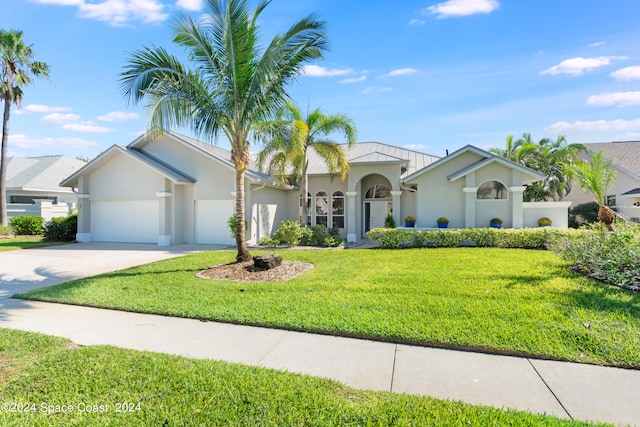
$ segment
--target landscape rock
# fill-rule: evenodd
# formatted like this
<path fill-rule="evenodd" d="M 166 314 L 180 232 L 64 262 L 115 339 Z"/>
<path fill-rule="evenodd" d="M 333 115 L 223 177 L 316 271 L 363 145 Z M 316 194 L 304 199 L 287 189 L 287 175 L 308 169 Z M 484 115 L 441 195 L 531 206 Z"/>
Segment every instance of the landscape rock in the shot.
<path fill-rule="evenodd" d="M 282 263 L 282 257 L 278 254 L 264 254 L 266 255 L 255 256 L 253 257 L 254 265 L 255 269 L 268 270 L 280 266 Z"/>

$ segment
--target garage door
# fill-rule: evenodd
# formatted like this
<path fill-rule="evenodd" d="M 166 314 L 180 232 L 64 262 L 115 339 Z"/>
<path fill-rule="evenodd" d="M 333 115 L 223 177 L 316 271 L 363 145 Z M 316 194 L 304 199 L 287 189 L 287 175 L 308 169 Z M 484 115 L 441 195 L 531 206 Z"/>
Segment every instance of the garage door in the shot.
<path fill-rule="evenodd" d="M 110 242 L 153 243 L 158 243 L 159 225 L 159 202 L 155 200 L 148 201 L 127 201 L 109 202 L 91 201 L 91 223 L 92 237 L 93 241 Z"/>
<path fill-rule="evenodd" d="M 234 244 L 235 240 L 231 237 L 231 233 L 228 227 L 227 222 L 230 216 L 235 212 L 233 200 L 196 200 L 195 205 L 195 242 L 199 244 Z"/>

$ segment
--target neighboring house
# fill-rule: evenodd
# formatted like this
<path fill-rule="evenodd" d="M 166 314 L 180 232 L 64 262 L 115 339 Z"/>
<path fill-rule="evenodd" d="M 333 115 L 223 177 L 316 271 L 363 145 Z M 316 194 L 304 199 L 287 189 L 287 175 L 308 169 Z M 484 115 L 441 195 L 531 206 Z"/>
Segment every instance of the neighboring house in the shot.
<path fill-rule="evenodd" d="M 7 170 L 7 209 L 9 218 L 23 215 L 42 216 L 46 221 L 53 217 L 66 216 L 74 209 L 77 201 L 77 195 L 69 188 L 59 185 L 63 179 L 87 164 L 85 161 L 62 155 L 56 156 L 30 157 L 12 157 L 8 159 Z"/>
<path fill-rule="evenodd" d="M 390 211 L 398 225 L 407 214 L 417 217 L 417 228 L 435 228 L 438 216 L 448 216 L 452 227 L 485 227 L 493 217 L 503 218 L 505 227 L 537 226 L 539 216 L 551 217 L 555 226 L 566 227 L 568 202 L 522 203 L 522 194 L 526 183 L 541 179 L 542 175 L 478 148 L 467 146 L 444 158 L 374 142 L 358 144 L 347 152 L 351 168 L 346 181 L 330 175 L 324 164 L 311 152 L 309 156 L 309 193 L 306 201 L 311 209 L 307 223 L 339 228 L 342 236 L 351 241 L 361 240 L 369 229 L 383 226 L 385 218 Z M 189 243 L 234 243 L 226 222 L 234 213 L 235 177 L 229 151 L 167 130 L 163 137 L 153 142 L 143 135 L 126 146 L 115 145 L 63 181 L 62 185 L 77 189 L 79 199 L 78 240 L 157 243 L 161 245 Z M 286 219 L 300 219 L 302 202 L 297 187 L 286 185 L 254 169 L 249 169 L 245 174 L 247 238 L 251 243 L 268 236 Z"/>
<path fill-rule="evenodd" d="M 607 193 L 605 203 L 613 208 L 619 213 L 636 221 L 640 221 L 640 141 L 593 143 L 584 144 L 589 150 L 583 158 L 589 161 L 591 153 L 602 150 L 605 158 L 611 162 L 617 174 L 616 182 L 611 190 Z M 573 206 L 595 201 L 594 195 L 581 191 L 578 185 L 574 184 L 571 193 L 564 199 L 573 202 Z"/>

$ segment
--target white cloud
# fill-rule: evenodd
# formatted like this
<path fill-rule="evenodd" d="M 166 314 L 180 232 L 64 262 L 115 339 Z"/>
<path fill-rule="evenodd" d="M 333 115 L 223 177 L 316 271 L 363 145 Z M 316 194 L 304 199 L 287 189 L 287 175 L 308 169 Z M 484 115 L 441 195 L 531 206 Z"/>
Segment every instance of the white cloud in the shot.
<path fill-rule="evenodd" d="M 412 74 L 417 72 L 417 70 L 413 68 L 403 68 L 401 69 L 395 69 L 388 73 L 383 75 L 383 77 L 393 77 L 403 75 Z"/>
<path fill-rule="evenodd" d="M 112 132 L 113 129 L 95 125 L 91 122 L 83 122 L 79 123 L 72 123 L 66 124 L 62 126 L 63 129 L 68 130 L 85 133 L 105 133 Z"/>
<path fill-rule="evenodd" d="M 416 25 L 424 25 L 425 21 L 420 19 L 413 19 L 409 21 L 409 25 L 413 26 Z"/>
<path fill-rule="evenodd" d="M 441 18 L 467 16 L 482 13 L 487 14 L 499 8 L 500 4 L 497 0 L 449 0 L 426 8 L 422 10 L 422 14 L 435 14 L 440 20 Z"/>
<path fill-rule="evenodd" d="M 17 111 L 24 113 L 49 113 L 69 111 L 73 109 L 70 107 L 64 107 L 50 106 L 35 104 L 30 104 L 24 107 Z"/>
<path fill-rule="evenodd" d="M 339 81 L 339 83 L 347 84 L 354 83 L 362 82 L 366 80 L 366 75 L 361 75 L 363 76 L 351 78 L 347 78 Z"/>
<path fill-rule="evenodd" d="M 316 77 L 329 77 L 347 75 L 353 73 L 353 70 L 349 68 L 339 69 L 328 69 L 324 67 L 315 65 L 307 65 L 303 67 L 302 74 L 307 76 Z"/>
<path fill-rule="evenodd" d="M 587 47 L 596 47 L 601 46 L 606 44 L 606 42 L 605 41 L 602 41 L 593 43 L 587 45 Z"/>
<path fill-rule="evenodd" d="M 99 20 L 115 26 L 124 26 L 130 21 L 134 21 L 138 20 L 147 23 L 153 23 L 165 21 L 169 17 L 169 13 L 164 13 L 164 5 L 158 0 L 104 0 L 100 1 L 82 0 L 29 0 L 36 3 L 66 6 L 77 6 L 80 17 Z M 194 0 L 179 0 L 191 5 Z"/>
<path fill-rule="evenodd" d="M 118 111 L 114 111 L 116 112 L 111 112 L 97 117 L 98 120 L 106 122 L 116 122 L 135 119 L 139 118 L 139 113 L 130 113 Z"/>
<path fill-rule="evenodd" d="M 190 11 L 198 11 L 202 9 L 202 0 L 178 0 L 176 3 L 176 7 L 184 9 Z"/>
<path fill-rule="evenodd" d="M 46 115 L 42 117 L 43 122 L 44 121 L 55 123 L 64 123 L 76 121 L 80 119 L 79 115 L 71 113 L 64 114 L 58 113 L 52 113 Z"/>
<path fill-rule="evenodd" d="M 608 65 L 614 60 L 625 60 L 630 58 L 624 56 L 602 56 L 598 57 L 586 58 L 580 57 L 567 59 L 560 62 L 560 63 L 540 72 L 540 74 L 549 74 L 553 75 L 562 74 L 568 74 L 576 76 L 581 75 L 586 71 L 590 71 L 596 68 Z"/>
<path fill-rule="evenodd" d="M 383 87 L 371 86 L 364 89 L 360 92 L 361 94 L 380 93 L 388 92 L 392 90 L 392 88 L 390 87 Z"/>
<path fill-rule="evenodd" d="M 640 104 L 640 91 L 633 91 L 629 92 L 623 92 L 605 93 L 589 96 L 587 100 L 587 104 L 590 105 L 616 106 L 623 107 L 631 106 Z"/>
<path fill-rule="evenodd" d="M 569 131 L 586 131 L 590 132 L 607 131 L 616 131 L 623 132 L 627 131 L 640 130 L 640 119 L 627 120 L 621 119 L 615 120 L 580 121 L 578 121 L 571 123 L 564 121 L 557 122 L 546 128 L 544 130 L 553 133 L 563 133 Z"/>
<path fill-rule="evenodd" d="M 627 81 L 640 79 L 640 66 L 629 66 L 631 67 L 626 67 L 611 73 L 611 76 L 617 80 L 622 81 Z"/>
<path fill-rule="evenodd" d="M 431 148 L 430 146 L 422 144 L 406 144 L 402 147 L 408 150 L 411 150 L 421 152 L 425 152 Z"/>
<path fill-rule="evenodd" d="M 28 137 L 27 135 L 19 134 L 14 134 L 9 136 L 9 144 L 12 148 L 29 149 L 37 150 L 42 149 L 50 149 L 61 150 L 65 148 L 70 149 L 90 149 L 96 147 L 97 143 L 79 138 L 55 138 L 51 137 L 39 138 Z"/>

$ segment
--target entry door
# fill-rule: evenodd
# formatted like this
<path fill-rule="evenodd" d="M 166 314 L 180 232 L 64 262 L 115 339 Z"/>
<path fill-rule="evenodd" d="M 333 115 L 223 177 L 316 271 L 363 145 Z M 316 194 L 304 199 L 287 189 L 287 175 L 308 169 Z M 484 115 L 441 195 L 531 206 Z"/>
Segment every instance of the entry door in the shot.
<path fill-rule="evenodd" d="M 389 207 L 389 201 L 366 201 L 365 204 L 365 219 L 364 223 L 365 227 L 365 233 L 371 229 L 376 228 L 380 228 L 384 227 L 385 221 Z"/>

